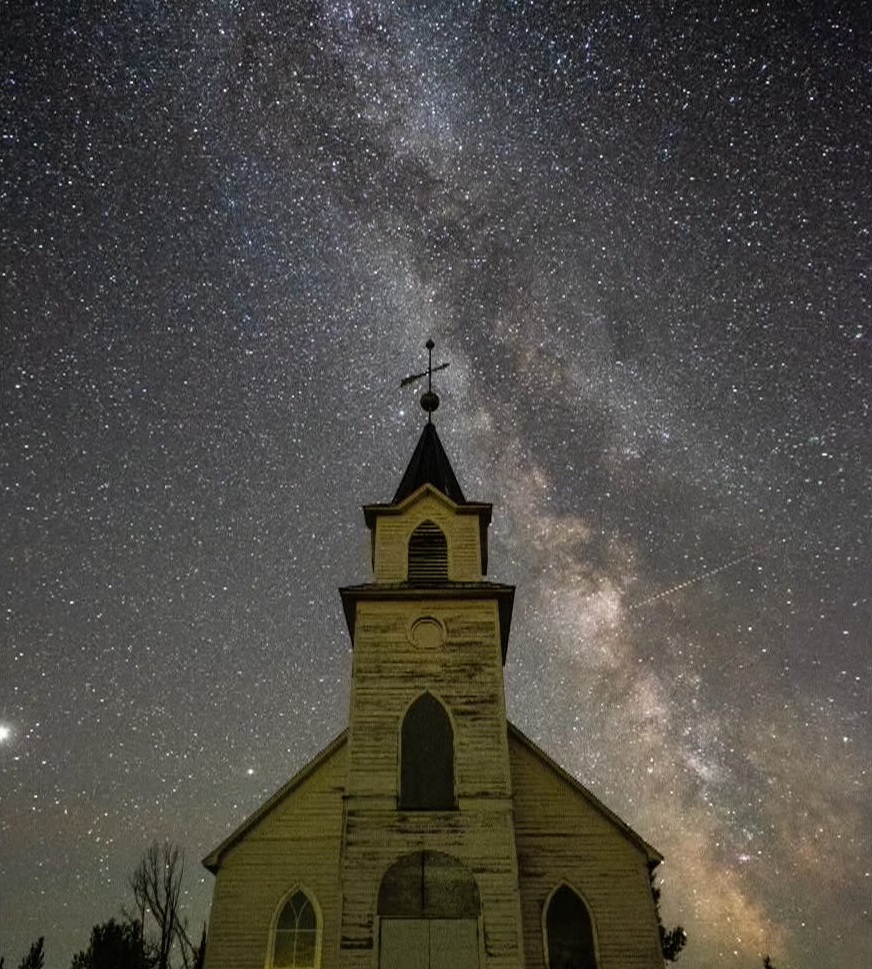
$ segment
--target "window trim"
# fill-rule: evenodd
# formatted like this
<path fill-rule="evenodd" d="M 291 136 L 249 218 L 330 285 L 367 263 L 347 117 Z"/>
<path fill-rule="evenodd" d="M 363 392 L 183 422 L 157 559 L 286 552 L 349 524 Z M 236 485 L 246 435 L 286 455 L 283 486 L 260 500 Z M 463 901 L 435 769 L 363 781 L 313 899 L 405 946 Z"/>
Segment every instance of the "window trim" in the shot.
<path fill-rule="evenodd" d="M 551 969 L 547 921 L 549 908 L 555 895 L 563 888 L 567 888 L 580 900 L 586 911 L 590 922 L 595 964 L 599 968 L 602 964 L 600 956 L 599 935 L 594 914 L 584 894 L 571 882 L 567 879 L 561 879 L 546 896 L 541 912 L 541 933 L 543 945 L 543 962 L 546 969 Z"/>
<path fill-rule="evenodd" d="M 438 692 L 428 688 L 424 688 L 413 697 L 403 710 L 400 717 L 397 734 L 396 802 L 398 811 L 419 813 L 439 811 L 458 811 L 457 758 L 457 732 L 456 725 L 449 706 Z M 403 791 L 402 787 L 403 773 L 403 730 L 407 716 L 412 707 L 427 694 L 440 705 L 447 718 L 451 730 L 452 748 L 452 807 L 436 808 L 417 808 L 403 805 Z"/>
<path fill-rule="evenodd" d="M 322 957 L 323 919 L 321 908 L 313 891 L 304 884 L 297 882 L 283 894 L 275 908 L 271 919 L 270 930 L 265 969 L 282 969 L 275 964 L 275 947 L 277 936 L 278 922 L 285 907 L 295 894 L 302 893 L 306 898 L 314 911 L 316 922 L 315 955 L 314 965 L 315 969 L 320 969 Z"/>

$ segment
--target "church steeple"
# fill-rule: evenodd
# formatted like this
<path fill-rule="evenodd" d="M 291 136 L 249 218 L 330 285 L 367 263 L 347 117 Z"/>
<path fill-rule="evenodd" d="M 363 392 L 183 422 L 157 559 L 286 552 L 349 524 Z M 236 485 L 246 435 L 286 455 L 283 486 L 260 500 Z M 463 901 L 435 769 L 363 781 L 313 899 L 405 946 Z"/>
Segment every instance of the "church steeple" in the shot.
<path fill-rule="evenodd" d="M 430 417 L 438 404 L 438 399 L 431 389 L 422 396 L 422 406 L 428 413 L 428 419 L 391 503 L 367 504 L 363 509 L 367 527 L 372 531 L 372 559 L 376 582 L 411 582 L 409 570 L 409 542 L 413 531 L 425 520 L 439 527 L 447 544 L 445 580 L 459 582 L 481 582 L 488 569 L 488 532 L 492 511 L 492 504 L 472 501 L 466 499 Z M 430 375 L 431 371 L 408 378 L 406 382 L 425 375 Z"/>
<path fill-rule="evenodd" d="M 441 600 L 493 602 L 497 605 L 499 639 L 505 661 L 515 588 L 486 581 L 488 562 L 488 533 L 492 512 L 492 505 L 466 499 L 431 419 L 439 401 L 432 389 L 432 373 L 447 366 L 432 367 L 432 340 L 427 343 L 430 359 L 428 370 L 405 379 L 404 385 L 426 376 L 429 384 L 420 403 L 429 416 L 391 503 L 365 504 L 364 518 L 372 536 L 373 583 L 343 588 L 341 593 L 350 632 L 354 638 L 360 603 L 366 599 L 416 601 L 424 594 Z"/>
<path fill-rule="evenodd" d="M 342 969 L 404 969 L 417 965 L 459 969 L 524 969 L 524 956 L 503 676 L 515 588 L 487 580 L 487 535 L 492 506 L 465 498 L 431 418 L 440 401 L 432 386 L 432 360 L 433 342 L 428 340 L 428 369 L 405 380 L 404 385 L 427 377 L 428 385 L 420 403 L 428 418 L 391 503 L 365 505 L 365 520 L 372 533 L 373 581 L 340 589 L 353 650 L 346 784 L 343 791 L 341 954 Z M 378 887 L 376 911 L 372 912 L 373 887 Z"/>

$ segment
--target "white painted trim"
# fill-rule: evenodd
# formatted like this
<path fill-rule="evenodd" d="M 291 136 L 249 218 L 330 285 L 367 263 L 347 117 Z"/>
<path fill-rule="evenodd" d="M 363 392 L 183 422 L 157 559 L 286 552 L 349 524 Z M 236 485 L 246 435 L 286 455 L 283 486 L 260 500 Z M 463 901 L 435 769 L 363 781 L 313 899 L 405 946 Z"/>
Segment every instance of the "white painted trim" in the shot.
<path fill-rule="evenodd" d="M 447 715 L 452 732 L 452 777 L 454 808 L 448 810 L 459 810 L 459 794 L 457 782 L 457 726 L 450 707 L 438 691 L 425 687 L 417 692 L 401 712 L 397 728 L 396 795 L 397 810 L 404 811 L 416 809 L 400 808 L 402 772 L 402 732 L 405 719 L 412 706 L 426 694 L 434 698 L 441 706 Z"/>
<path fill-rule="evenodd" d="M 559 881 L 546 897 L 541 913 L 541 929 L 542 935 L 544 964 L 547 969 L 551 969 L 547 927 L 547 913 L 554 896 L 561 888 L 565 887 L 572 891 L 581 902 L 587 912 L 590 921 L 594 947 L 594 956 L 597 967 L 601 966 L 598 939 L 598 933 L 594 914 L 583 893 L 576 888 L 569 880 L 564 878 Z"/>
<path fill-rule="evenodd" d="M 275 969 L 274 962 L 274 952 L 278 919 L 286 904 L 298 892 L 304 894 L 312 907 L 316 918 L 315 969 L 319 969 L 321 965 L 323 932 L 323 917 L 320 905 L 314 892 L 302 883 L 298 882 L 282 895 L 273 913 L 270 924 L 270 930 L 265 969 Z"/>

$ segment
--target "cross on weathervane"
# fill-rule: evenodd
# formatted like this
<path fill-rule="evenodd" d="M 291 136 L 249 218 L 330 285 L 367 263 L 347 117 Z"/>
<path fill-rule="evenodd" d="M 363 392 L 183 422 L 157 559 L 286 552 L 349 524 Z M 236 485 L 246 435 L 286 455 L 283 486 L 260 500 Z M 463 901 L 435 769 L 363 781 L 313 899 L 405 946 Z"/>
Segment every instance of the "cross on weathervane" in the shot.
<path fill-rule="evenodd" d="M 403 387 L 413 383 L 425 376 L 428 378 L 428 387 L 420 399 L 421 406 L 428 415 L 428 422 L 432 421 L 432 413 L 438 408 L 440 401 L 438 396 L 432 389 L 432 373 L 448 368 L 449 363 L 445 362 L 434 367 L 432 363 L 432 351 L 435 345 L 431 338 L 425 344 L 428 351 L 428 367 L 426 371 L 408 376 L 402 379 L 400 386 Z"/>

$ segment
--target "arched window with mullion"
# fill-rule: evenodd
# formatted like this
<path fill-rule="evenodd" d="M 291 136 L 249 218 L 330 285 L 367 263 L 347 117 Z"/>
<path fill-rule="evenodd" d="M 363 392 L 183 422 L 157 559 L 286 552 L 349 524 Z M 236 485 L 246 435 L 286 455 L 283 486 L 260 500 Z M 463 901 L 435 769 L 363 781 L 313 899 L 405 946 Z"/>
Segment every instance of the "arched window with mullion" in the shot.
<path fill-rule="evenodd" d="M 302 889 L 297 889 L 285 902 L 279 913 L 275 928 L 271 969 L 317 969 L 319 956 L 319 924 L 318 915 L 311 899 Z"/>

